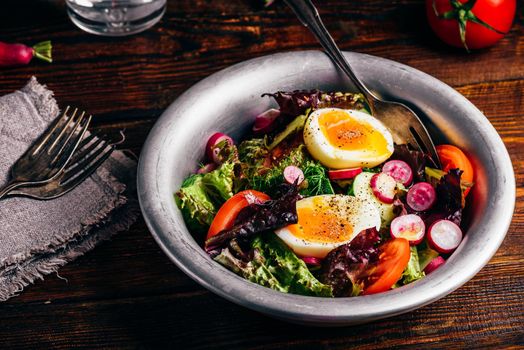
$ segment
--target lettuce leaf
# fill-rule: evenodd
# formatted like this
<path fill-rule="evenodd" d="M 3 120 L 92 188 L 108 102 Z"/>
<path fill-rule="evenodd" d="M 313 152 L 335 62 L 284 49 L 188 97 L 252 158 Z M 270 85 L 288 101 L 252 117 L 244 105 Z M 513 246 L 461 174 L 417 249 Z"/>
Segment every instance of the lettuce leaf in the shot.
<path fill-rule="evenodd" d="M 178 191 L 174 195 L 176 204 L 181 211 L 187 226 L 192 232 L 201 233 L 207 231 L 220 205 L 233 195 L 233 185 L 235 178 L 235 169 L 238 165 L 238 156 L 236 146 L 224 142 L 218 145 L 219 149 L 219 157 L 225 162 L 216 169 L 206 174 L 193 174 L 186 178 Z"/>
<path fill-rule="evenodd" d="M 264 165 L 263 163 L 258 166 L 252 166 L 251 169 L 247 169 L 246 175 L 249 188 L 271 194 L 278 185 L 284 182 L 283 173 L 284 170 L 287 166 L 292 165 L 296 166 L 302 169 L 303 165 L 309 158 L 306 152 L 305 144 L 301 144 L 297 147 L 291 149 L 287 155 L 278 160 L 274 161 L 274 163 L 268 166 Z"/>
<path fill-rule="evenodd" d="M 242 209 L 238 214 L 233 227 L 222 231 L 205 242 L 205 248 L 208 253 L 213 254 L 216 250 L 227 246 L 231 240 L 236 239 L 241 241 L 245 241 L 260 233 L 277 229 L 287 225 L 297 223 L 298 219 L 296 211 L 296 202 L 300 197 L 298 189 L 295 185 L 281 184 L 274 199 L 259 204 L 254 203 Z"/>
<path fill-rule="evenodd" d="M 252 251 L 251 255 L 252 259 L 248 261 L 235 257 L 229 248 L 224 248 L 220 254 L 214 258 L 217 261 L 239 275 L 250 281 L 273 289 L 278 291 L 303 295 L 320 296 L 329 297 L 333 296 L 331 287 L 320 282 L 314 277 L 308 269 L 305 263 L 294 254 L 276 235 L 272 234 L 257 235 L 251 243 Z"/>
<path fill-rule="evenodd" d="M 401 285 L 405 285 L 420 279 L 426 275 L 421 268 L 419 262 L 419 258 L 418 251 L 416 246 L 410 246 L 410 258 L 408 264 L 403 273 L 401 279 Z"/>
<path fill-rule="evenodd" d="M 418 257 L 420 270 L 424 270 L 431 261 L 435 258 L 439 256 L 439 253 L 428 246 L 427 242 L 424 241 L 424 242 L 417 246 L 418 252 Z"/>
<path fill-rule="evenodd" d="M 460 225 L 463 206 L 464 208 L 464 197 L 462 191 L 460 178 L 461 178 L 462 171 L 458 169 L 451 169 L 446 175 L 442 176 L 436 187 L 437 201 L 436 205 L 448 220 L 454 221 L 458 225 Z"/>
<path fill-rule="evenodd" d="M 287 287 L 290 293 L 305 295 L 322 296 L 333 296 L 331 287 L 318 281 L 311 273 L 304 262 L 300 259 L 287 246 L 274 233 L 256 237 L 252 242 L 252 246 L 255 250 L 259 250 L 266 260 L 268 266 L 273 275 L 277 277 L 281 284 Z"/>
<path fill-rule="evenodd" d="M 296 90 L 291 92 L 279 91 L 275 93 L 268 93 L 261 95 L 273 97 L 279 106 L 280 115 L 275 121 L 275 129 L 279 130 L 286 126 L 290 121 L 298 116 L 306 114 L 307 109 L 313 110 L 319 108 L 333 107 L 338 108 L 362 110 L 369 113 L 369 109 L 362 94 L 358 94 L 337 92 L 331 92 L 327 93 L 316 90 Z"/>
<path fill-rule="evenodd" d="M 208 173 L 203 175 L 202 180 L 202 184 L 206 187 L 206 192 L 215 202 L 220 204 L 224 202 L 228 199 L 233 196 L 233 181 L 235 177 L 234 171 L 235 167 L 235 163 L 231 162 L 227 162 L 222 164 L 216 169 Z"/>
<path fill-rule="evenodd" d="M 204 175 L 198 174 L 194 174 L 187 178 L 183 183 L 179 191 L 175 192 L 175 202 L 181 211 L 187 226 L 192 231 L 198 233 L 205 232 L 211 223 L 217 211 L 217 208 L 207 193 L 206 188 L 203 183 L 203 179 Z"/>
<path fill-rule="evenodd" d="M 282 292 L 288 292 L 288 288 L 282 285 L 273 274 L 267 264 L 265 259 L 258 250 L 254 250 L 252 260 L 246 262 L 234 256 L 228 247 L 227 247 L 222 250 L 220 254 L 213 259 L 232 271 L 246 279 L 254 283 Z"/>
<path fill-rule="evenodd" d="M 292 92 L 286 92 L 280 91 L 271 94 L 269 93 L 264 94 L 263 96 L 269 96 L 273 97 L 279 106 L 280 111 L 284 118 L 289 117 L 293 118 L 299 115 L 304 114 L 307 109 L 324 108 L 331 107 L 349 109 L 366 110 L 365 100 L 362 94 L 335 92 L 325 93 L 318 90 L 296 90 Z"/>
<path fill-rule="evenodd" d="M 349 243 L 338 247 L 330 252 L 323 261 L 320 281 L 332 287 L 334 296 L 341 297 L 356 296 L 362 291 L 361 279 L 361 275 L 365 272 L 369 265 L 378 259 L 378 250 L 375 245 L 380 241 L 380 237 L 376 229 L 368 229 L 361 232 Z"/>

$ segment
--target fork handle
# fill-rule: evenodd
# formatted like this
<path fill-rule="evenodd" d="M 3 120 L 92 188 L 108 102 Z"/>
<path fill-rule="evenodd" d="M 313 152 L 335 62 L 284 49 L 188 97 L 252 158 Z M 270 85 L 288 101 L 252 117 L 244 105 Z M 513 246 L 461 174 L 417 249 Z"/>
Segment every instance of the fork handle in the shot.
<path fill-rule="evenodd" d="M 323 23 L 317 10 L 311 0 L 284 0 L 285 2 L 294 12 L 303 25 L 310 29 L 325 50 L 325 52 L 331 59 L 351 80 L 355 84 L 357 88 L 365 97 L 372 111 L 374 110 L 373 102 L 378 99 L 373 94 L 356 75 L 348 62 Z"/>
<path fill-rule="evenodd" d="M 12 181 L 8 183 L 2 188 L 0 188 L 0 199 L 1 199 L 7 195 L 8 193 L 17 188 L 25 184 L 22 182 L 14 181 Z"/>

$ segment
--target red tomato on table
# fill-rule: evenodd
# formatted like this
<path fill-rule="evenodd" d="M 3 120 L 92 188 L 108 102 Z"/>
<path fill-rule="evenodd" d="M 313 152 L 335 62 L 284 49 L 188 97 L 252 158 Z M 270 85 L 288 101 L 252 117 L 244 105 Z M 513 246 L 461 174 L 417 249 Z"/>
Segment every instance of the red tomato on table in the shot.
<path fill-rule="evenodd" d="M 493 45 L 505 35 L 510 30 L 516 11 L 516 0 L 426 0 L 426 11 L 428 20 L 431 27 L 438 37 L 448 44 L 457 47 L 464 47 L 467 49 L 476 49 L 488 47 Z"/>

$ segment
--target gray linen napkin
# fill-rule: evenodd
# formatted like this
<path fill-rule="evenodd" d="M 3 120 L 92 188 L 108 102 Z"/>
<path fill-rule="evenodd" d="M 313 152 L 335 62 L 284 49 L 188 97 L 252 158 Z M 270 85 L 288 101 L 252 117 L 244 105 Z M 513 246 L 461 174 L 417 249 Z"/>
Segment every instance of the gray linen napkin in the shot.
<path fill-rule="evenodd" d="M 136 162 L 117 150 L 94 174 L 72 191 L 61 197 L 50 201 L 40 201 L 24 198 L 11 198 L 0 200 L 0 300 L 5 300 L 22 291 L 24 287 L 47 274 L 54 272 L 61 266 L 90 250 L 100 241 L 107 239 L 117 232 L 126 229 L 136 220 L 139 211 L 135 196 L 135 182 Z M 24 88 L 19 91 L 0 97 L 0 187 L 9 181 L 9 169 L 16 161 L 59 113 L 59 109 L 51 91 L 41 84 L 33 76 Z"/>

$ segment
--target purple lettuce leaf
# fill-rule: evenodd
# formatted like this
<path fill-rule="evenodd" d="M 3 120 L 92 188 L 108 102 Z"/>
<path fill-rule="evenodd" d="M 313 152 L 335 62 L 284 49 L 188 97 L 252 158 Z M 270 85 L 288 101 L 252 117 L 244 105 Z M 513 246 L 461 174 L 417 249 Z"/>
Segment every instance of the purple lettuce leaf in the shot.
<path fill-rule="evenodd" d="M 458 169 L 451 169 L 448 173 L 441 178 L 436 187 L 437 201 L 436 206 L 438 211 L 442 213 L 446 219 L 453 221 L 458 225 L 460 225 L 462 214 L 462 210 L 464 206 L 463 198 L 463 194 L 460 182 L 462 171 Z"/>
<path fill-rule="evenodd" d="M 334 296 L 339 297 L 344 297 L 358 295 L 361 289 L 359 278 L 371 263 L 375 262 L 378 258 L 378 249 L 375 245 L 380 241 L 380 237 L 376 229 L 372 228 L 360 232 L 351 242 L 338 247 L 330 252 L 323 261 L 320 279 L 324 284 L 330 285 L 333 289 Z"/>
<path fill-rule="evenodd" d="M 268 96 L 273 97 L 279 106 L 279 108 L 281 115 L 285 119 L 294 118 L 305 113 L 307 109 L 317 107 L 321 94 L 321 92 L 317 90 L 296 90 L 292 92 L 279 91 L 275 93 L 266 93 L 261 96 Z"/>

